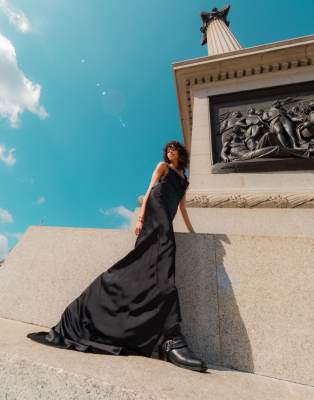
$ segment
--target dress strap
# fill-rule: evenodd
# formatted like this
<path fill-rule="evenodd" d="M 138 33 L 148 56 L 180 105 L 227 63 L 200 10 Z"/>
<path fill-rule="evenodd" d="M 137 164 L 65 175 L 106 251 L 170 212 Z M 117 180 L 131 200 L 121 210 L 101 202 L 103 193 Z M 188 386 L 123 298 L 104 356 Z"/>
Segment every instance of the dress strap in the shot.
<path fill-rule="evenodd" d="M 183 176 L 172 167 L 167 163 L 168 169 L 170 169 L 174 171 L 174 173 L 180 177 L 182 178 L 180 179 L 185 179 L 183 178 L 187 179 L 185 173 L 183 169 Z"/>

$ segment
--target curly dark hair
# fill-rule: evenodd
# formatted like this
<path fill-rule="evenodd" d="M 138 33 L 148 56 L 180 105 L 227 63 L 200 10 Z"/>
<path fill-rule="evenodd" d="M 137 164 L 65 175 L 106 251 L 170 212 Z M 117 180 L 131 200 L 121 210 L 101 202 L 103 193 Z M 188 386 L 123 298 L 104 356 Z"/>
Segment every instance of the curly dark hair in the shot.
<path fill-rule="evenodd" d="M 177 141 L 173 140 L 165 144 L 163 148 L 163 158 L 165 162 L 170 163 L 170 161 L 167 156 L 167 153 L 168 147 L 173 147 L 178 150 L 178 154 L 179 156 L 177 169 L 185 171 L 189 163 L 189 153 L 187 149 L 186 149 L 184 145 Z"/>

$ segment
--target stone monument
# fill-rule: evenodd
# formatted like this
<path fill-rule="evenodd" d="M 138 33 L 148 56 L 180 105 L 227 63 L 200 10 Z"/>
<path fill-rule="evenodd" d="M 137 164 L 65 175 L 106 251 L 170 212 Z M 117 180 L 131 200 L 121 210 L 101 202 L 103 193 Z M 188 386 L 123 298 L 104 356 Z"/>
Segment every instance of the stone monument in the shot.
<path fill-rule="evenodd" d="M 207 43 L 208 56 L 173 63 L 173 68 L 184 144 L 190 152 L 189 180 L 190 184 L 187 194 L 188 213 L 195 231 L 189 248 L 185 248 L 177 268 L 195 272 L 189 275 L 191 282 L 202 280 L 198 306 L 193 295 L 182 289 L 185 310 L 190 309 L 189 318 L 197 308 L 200 316 L 197 331 L 200 337 L 206 332 L 211 359 L 221 365 L 305 384 L 314 384 L 314 346 L 312 308 L 314 300 L 314 270 L 312 261 L 314 252 L 314 35 L 296 38 L 243 49 L 229 28 L 228 16 L 230 5 L 223 8 L 201 13 L 202 46 Z M 176 232 L 187 232 L 179 211 L 173 224 Z M 206 312 L 200 310 L 207 300 L 209 323 L 203 324 Z"/>
<path fill-rule="evenodd" d="M 230 23 L 226 20 L 230 5 L 220 10 L 214 9 L 210 12 L 201 12 L 203 38 L 202 44 L 208 43 L 208 56 L 189 61 L 175 62 L 173 66 L 184 142 L 191 153 L 189 203 L 190 207 L 211 209 L 216 208 L 250 209 L 263 208 L 308 209 L 314 207 L 314 69 L 313 65 L 314 51 L 313 35 L 244 49 L 243 50 L 228 27 Z M 200 221 L 199 229 L 205 233 L 206 229 Z M 244 222 L 241 217 L 242 227 Z"/>

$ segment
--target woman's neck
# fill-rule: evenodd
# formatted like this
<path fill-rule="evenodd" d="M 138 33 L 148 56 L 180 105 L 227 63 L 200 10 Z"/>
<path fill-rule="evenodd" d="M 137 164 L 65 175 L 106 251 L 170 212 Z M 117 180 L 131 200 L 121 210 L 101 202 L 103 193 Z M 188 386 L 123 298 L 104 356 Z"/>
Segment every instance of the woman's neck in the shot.
<path fill-rule="evenodd" d="M 171 162 L 170 164 L 174 169 L 178 169 L 177 166 L 178 168 L 178 163 L 177 162 L 173 163 L 175 162 Z"/>

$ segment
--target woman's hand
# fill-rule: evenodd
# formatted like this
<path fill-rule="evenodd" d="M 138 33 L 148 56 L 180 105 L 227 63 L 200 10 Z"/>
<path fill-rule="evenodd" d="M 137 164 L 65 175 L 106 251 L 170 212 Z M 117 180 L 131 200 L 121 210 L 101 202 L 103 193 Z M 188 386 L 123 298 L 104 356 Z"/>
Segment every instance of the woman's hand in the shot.
<path fill-rule="evenodd" d="M 189 218 L 186 208 L 186 192 L 185 192 L 180 202 L 179 207 L 181 211 L 183 219 L 189 232 L 191 233 L 195 233 L 194 229 Z"/>
<path fill-rule="evenodd" d="M 140 235 L 139 234 L 143 226 L 143 222 L 142 222 L 138 220 L 135 227 L 134 232 L 136 235 Z"/>

